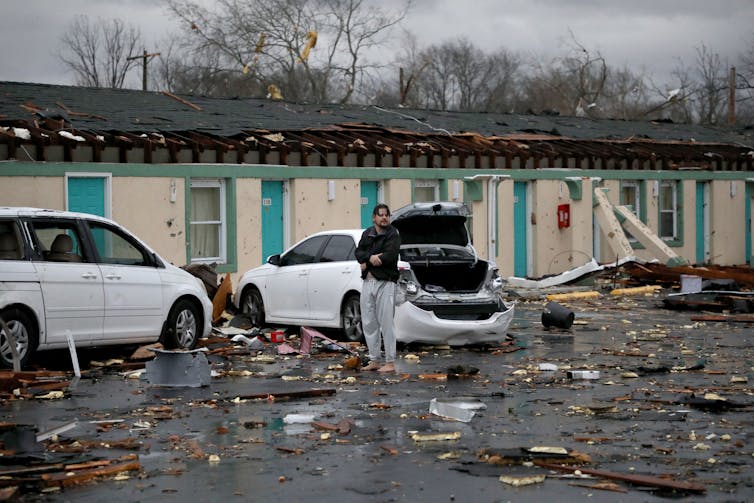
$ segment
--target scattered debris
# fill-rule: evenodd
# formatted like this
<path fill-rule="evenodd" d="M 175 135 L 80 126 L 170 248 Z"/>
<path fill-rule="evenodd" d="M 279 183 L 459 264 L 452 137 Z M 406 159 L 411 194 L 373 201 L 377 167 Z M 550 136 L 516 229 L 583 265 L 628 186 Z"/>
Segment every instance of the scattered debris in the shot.
<path fill-rule="evenodd" d="M 457 440 L 461 438 L 461 432 L 435 433 L 422 433 L 414 432 L 410 434 L 413 441 L 418 442 L 429 442 L 446 441 L 450 441 Z"/>
<path fill-rule="evenodd" d="M 485 404 L 477 399 L 470 398 L 442 399 L 434 398 L 430 401 L 429 409 L 429 413 L 446 418 L 468 423 L 475 415 L 478 410 L 482 410 L 488 408 Z"/>
<path fill-rule="evenodd" d="M 516 487 L 518 487 L 542 483 L 546 480 L 546 475 L 523 476 L 518 476 L 500 475 L 499 480 L 503 483 Z"/>
<path fill-rule="evenodd" d="M 546 305 L 542 313 L 541 319 L 542 325 L 546 328 L 555 327 L 567 330 L 572 327 L 575 317 L 574 312 L 561 305 L 554 301 L 550 301 Z"/>

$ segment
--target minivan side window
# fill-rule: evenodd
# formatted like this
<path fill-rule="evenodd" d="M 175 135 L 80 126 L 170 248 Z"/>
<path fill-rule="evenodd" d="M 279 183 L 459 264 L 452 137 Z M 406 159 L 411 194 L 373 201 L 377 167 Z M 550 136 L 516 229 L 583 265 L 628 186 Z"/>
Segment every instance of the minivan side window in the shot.
<path fill-rule="evenodd" d="M 87 262 L 83 251 L 81 238 L 77 229 L 75 222 L 66 220 L 54 221 L 32 221 L 29 227 L 34 237 L 39 253 L 43 261 L 58 262 Z"/>
<path fill-rule="evenodd" d="M 23 247 L 15 220 L 0 220 L 0 260 L 19 260 L 23 258 Z"/>
<path fill-rule="evenodd" d="M 127 235 L 120 230 L 103 225 L 97 222 L 88 222 L 88 223 L 99 258 L 99 263 L 129 265 L 151 265 L 147 252 Z"/>

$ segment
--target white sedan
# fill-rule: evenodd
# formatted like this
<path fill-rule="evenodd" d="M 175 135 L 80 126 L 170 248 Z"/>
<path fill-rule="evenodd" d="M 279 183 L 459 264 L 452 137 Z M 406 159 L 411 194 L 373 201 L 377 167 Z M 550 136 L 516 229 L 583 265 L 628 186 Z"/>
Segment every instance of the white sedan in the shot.
<path fill-rule="evenodd" d="M 502 282 L 493 263 L 479 259 L 471 246 L 465 225 L 467 213 L 465 207 L 456 203 L 420 203 L 402 208 L 394 213 L 392 222 L 399 230 L 402 240 L 395 322 L 397 340 L 403 342 L 421 342 L 456 345 L 497 342 L 504 340 L 515 309 L 502 300 Z M 363 339 L 359 300 L 362 284 L 360 268 L 353 255 L 363 230 L 356 229 L 319 232 L 304 239 L 280 255 L 270 256 L 266 264 L 246 272 L 241 278 L 233 297 L 234 305 L 249 317 L 256 327 L 266 324 L 297 325 L 341 329 L 348 340 L 358 341 Z"/>
<path fill-rule="evenodd" d="M 348 340 L 360 340 L 362 335 L 359 299 L 362 285 L 361 271 L 353 253 L 363 230 L 339 230 L 316 233 L 299 242 L 281 255 L 272 255 L 264 265 L 248 271 L 242 276 L 233 297 L 234 305 L 250 317 L 252 324 L 259 326 L 264 324 L 303 325 L 318 327 L 340 328 Z"/>

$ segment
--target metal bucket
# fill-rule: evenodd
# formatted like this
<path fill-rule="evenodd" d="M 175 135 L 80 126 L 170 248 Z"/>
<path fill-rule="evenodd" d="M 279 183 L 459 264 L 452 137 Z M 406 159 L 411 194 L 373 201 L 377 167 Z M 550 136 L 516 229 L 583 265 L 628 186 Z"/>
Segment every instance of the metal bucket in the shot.
<path fill-rule="evenodd" d="M 545 307 L 541 318 L 542 324 L 546 327 L 555 327 L 563 329 L 569 329 L 573 324 L 575 316 L 572 311 L 553 301 L 549 301 Z"/>

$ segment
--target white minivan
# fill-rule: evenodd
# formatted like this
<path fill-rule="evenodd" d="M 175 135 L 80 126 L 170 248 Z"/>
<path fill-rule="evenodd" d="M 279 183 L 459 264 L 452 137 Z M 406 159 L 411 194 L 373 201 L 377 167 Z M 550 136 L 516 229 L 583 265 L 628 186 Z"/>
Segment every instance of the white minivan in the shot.
<path fill-rule="evenodd" d="M 200 280 L 187 272 L 170 264 L 137 238 L 112 220 L 89 214 L 32 208 L 0 207 L 0 366 L 13 367 L 14 356 L 7 332 L 14 343 L 21 367 L 27 364 L 36 351 L 67 347 L 69 335 L 77 347 L 159 342 L 169 349 L 190 349 L 211 331 L 212 305 Z"/>

